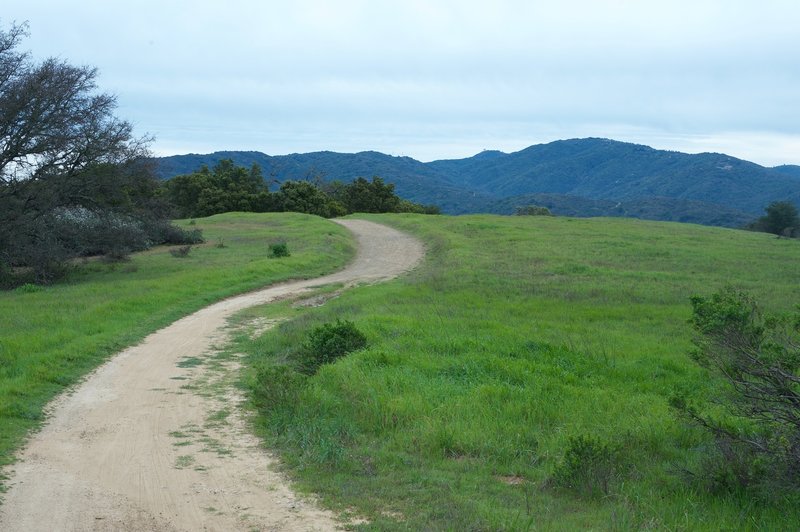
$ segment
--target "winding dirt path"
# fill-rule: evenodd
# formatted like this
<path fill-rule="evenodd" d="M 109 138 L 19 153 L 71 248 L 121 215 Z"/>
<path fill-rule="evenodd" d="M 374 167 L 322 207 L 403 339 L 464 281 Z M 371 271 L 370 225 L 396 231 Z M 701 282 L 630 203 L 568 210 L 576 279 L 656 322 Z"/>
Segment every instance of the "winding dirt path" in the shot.
<path fill-rule="evenodd" d="M 226 319 L 238 310 L 309 291 L 313 287 L 331 283 L 369 283 L 390 279 L 414 267 L 424 255 L 421 242 L 390 228 L 363 220 L 338 220 L 357 236 L 359 247 L 356 259 L 344 270 L 322 278 L 282 284 L 215 303 L 147 337 L 141 344 L 123 351 L 90 375 L 81 385 L 52 404 L 49 422 L 30 440 L 10 474 L 9 489 L 0 508 L 0 531 L 173 530 L 332 530 L 338 526 L 333 515 L 294 495 L 283 477 L 275 471 L 275 461 L 248 431 L 237 403 L 242 400 L 231 385 L 237 366 L 236 360 L 214 363 L 214 345 L 226 341 Z"/>

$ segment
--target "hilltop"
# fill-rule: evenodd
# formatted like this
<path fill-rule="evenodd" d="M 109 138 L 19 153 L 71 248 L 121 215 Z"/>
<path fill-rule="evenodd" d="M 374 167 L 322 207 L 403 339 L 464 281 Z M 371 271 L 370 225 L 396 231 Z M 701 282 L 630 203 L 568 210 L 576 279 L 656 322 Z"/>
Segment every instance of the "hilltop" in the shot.
<path fill-rule="evenodd" d="M 414 202 L 439 205 L 444 213 L 511 213 L 515 207 L 533 203 L 546 205 L 557 214 L 577 216 L 621 216 L 737 227 L 760 215 L 770 202 L 788 200 L 800 205 L 800 166 L 788 165 L 770 168 L 724 154 L 710 153 L 688 154 L 606 139 L 588 138 L 563 140 L 537 145 L 510 154 L 490 149 L 468 158 L 424 163 L 409 157 L 398 157 L 372 151 L 349 154 L 328 151 L 274 156 L 252 151 L 224 151 L 201 155 L 179 155 L 157 159 L 159 175 L 164 178 L 195 171 L 202 164 L 212 166 L 222 159 L 228 158 L 241 165 L 259 164 L 268 178 L 279 182 L 298 179 L 351 180 L 359 176 L 369 177 L 377 175 L 394 184 L 399 195 Z"/>

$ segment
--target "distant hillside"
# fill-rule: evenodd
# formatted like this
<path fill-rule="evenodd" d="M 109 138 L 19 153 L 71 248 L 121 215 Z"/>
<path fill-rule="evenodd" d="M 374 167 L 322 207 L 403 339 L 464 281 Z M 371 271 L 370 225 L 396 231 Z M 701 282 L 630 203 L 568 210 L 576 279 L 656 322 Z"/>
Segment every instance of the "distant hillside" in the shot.
<path fill-rule="evenodd" d="M 781 166 L 777 166 L 773 168 L 773 170 L 781 173 L 787 175 L 800 179 L 800 165 L 783 165 Z"/>
<path fill-rule="evenodd" d="M 564 216 L 587 217 L 624 217 L 663 221 L 670 221 L 715 226 L 741 227 L 754 219 L 754 215 L 726 207 L 690 200 L 655 197 L 622 201 L 589 199 L 580 197 L 556 194 L 529 194 L 497 200 L 490 205 L 490 211 L 500 214 L 513 214 L 517 208 L 529 205 L 537 205 L 546 207 L 554 214 Z"/>
<path fill-rule="evenodd" d="M 722 154 L 706 153 L 694 155 L 654 149 L 646 146 L 601 139 L 574 139 L 533 146 L 518 152 L 487 160 L 473 158 L 456 161 L 436 161 L 428 164 L 432 167 L 447 172 L 453 182 L 500 197 L 534 193 L 549 193 L 618 201 L 658 197 L 692 200 L 718 205 L 758 215 L 773 200 L 790 200 L 800 204 L 800 183 L 785 172 L 778 171 Z"/>
<path fill-rule="evenodd" d="M 160 176 L 165 178 L 195 171 L 203 164 L 212 166 L 221 159 L 229 158 L 240 165 L 260 164 L 267 179 L 278 181 L 317 178 L 348 181 L 360 176 L 368 178 L 377 175 L 394 184 L 400 196 L 418 203 L 439 205 L 445 213 L 456 214 L 475 212 L 509 213 L 516 205 L 540 202 L 556 212 L 576 216 L 625 216 L 736 227 L 760 215 L 770 202 L 788 200 L 800 206 L 800 166 L 788 165 L 768 168 L 723 154 L 705 153 L 695 155 L 655 149 L 645 146 L 604 139 L 589 138 L 558 141 L 534 146 L 512 153 L 488 150 L 469 158 L 423 163 L 408 157 L 395 157 L 372 151 L 352 154 L 325 152 L 271 156 L 258 152 L 231 151 L 202 155 L 190 154 L 157 159 Z"/>

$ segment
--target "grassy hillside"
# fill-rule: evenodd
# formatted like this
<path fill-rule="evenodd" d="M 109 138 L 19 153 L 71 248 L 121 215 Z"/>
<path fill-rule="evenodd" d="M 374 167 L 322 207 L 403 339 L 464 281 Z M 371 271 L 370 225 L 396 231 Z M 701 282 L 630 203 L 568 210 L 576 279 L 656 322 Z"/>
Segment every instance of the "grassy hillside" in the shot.
<path fill-rule="evenodd" d="M 336 224 L 315 217 L 293 214 L 243 214 L 232 213 L 197 220 L 195 227 L 203 230 L 208 243 L 195 247 L 186 258 L 174 258 L 165 247 L 134 255 L 129 262 L 115 264 L 93 261 L 80 265 L 65 283 L 43 288 L 26 286 L 11 292 L 0 292 L 0 465 L 8 462 L 27 431 L 41 419 L 44 404 L 110 355 L 174 320 L 219 299 L 289 278 L 313 277 L 340 268 L 352 256 L 353 248 L 348 232 Z M 273 261 L 267 258 L 268 243 L 279 239 L 286 240 L 292 256 Z"/>
<path fill-rule="evenodd" d="M 256 424 L 269 445 L 279 449 L 289 470 L 304 488 L 319 493 L 329 505 L 370 517 L 369 530 L 671 529 L 795 529 L 800 517 L 798 501 L 760 503 L 745 494 L 710 493 L 689 482 L 684 471 L 697 467 L 708 437 L 678 421 L 667 403 L 679 391 L 701 400 L 716 384 L 690 360 L 689 295 L 708 293 L 730 282 L 751 291 L 772 310 L 785 311 L 800 301 L 796 265 L 800 259 L 799 243 L 754 233 L 681 224 L 614 219 L 473 216 L 456 218 L 388 215 L 370 217 L 418 235 L 428 243 L 427 262 L 402 280 L 347 292 L 319 308 L 265 307 L 261 312 L 295 318 L 256 340 L 241 340 L 253 366 L 245 380 L 261 406 Z M 288 369 L 312 328 L 338 319 L 352 320 L 367 336 L 369 345 L 307 378 Z M 558 478 L 581 475 L 592 454 L 614 456 L 604 474 L 588 475 L 581 490 L 560 488 Z M 581 442 L 591 441 L 589 459 L 568 461 Z"/>

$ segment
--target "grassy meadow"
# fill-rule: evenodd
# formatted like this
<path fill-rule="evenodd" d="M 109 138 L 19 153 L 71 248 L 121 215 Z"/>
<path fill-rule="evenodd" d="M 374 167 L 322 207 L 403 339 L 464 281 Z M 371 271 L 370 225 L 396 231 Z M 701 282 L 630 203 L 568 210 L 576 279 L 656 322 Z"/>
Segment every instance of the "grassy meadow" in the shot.
<path fill-rule="evenodd" d="M 292 318 L 257 339 L 242 338 L 237 348 L 249 353 L 249 367 L 244 378 L 258 408 L 254 423 L 269 447 L 278 449 L 289 472 L 303 489 L 320 494 L 325 504 L 369 519 L 358 528 L 388 530 L 555 530 L 574 529 L 777 530 L 798 528 L 800 507 L 794 499 L 761 502 L 747 494 L 711 492 L 689 479 L 701 462 L 709 436 L 680 422 L 669 406 L 669 398 L 681 392 L 701 402 L 717 384 L 691 360 L 690 295 L 709 294 L 729 283 L 750 291 L 771 311 L 790 311 L 800 300 L 800 243 L 765 234 L 681 224 L 617 219 L 579 219 L 539 217 L 375 215 L 367 218 L 416 234 L 428 244 L 425 264 L 397 281 L 348 291 L 319 308 L 263 307 L 262 313 Z M 323 367 L 311 378 L 291 371 L 298 349 L 313 328 L 339 319 L 351 320 L 368 337 L 369 347 Z M 589 452 L 573 460 L 581 445 Z M 608 459 L 590 464 L 593 454 Z M 578 479 L 570 489 L 563 479 Z M 263 376 L 280 375 L 279 383 Z"/>
<path fill-rule="evenodd" d="M 9 463 L 26 433 L 42 419 L 42 409 L 47 402 L 111 355 L 182 316 L 220 299 L 286 279 L 314 277 L 340 268 L 353 256 L 354 245 L 348 232 L 340 226 L 314 216 L 295 214 L 254 214 L 230 213 L 193 221 L 182 221 L 179 225 L 202 229 L 207 242 L 194 247 L 186 257 L 173 257 L 165 246 L 132 255 L 129 261 L 116 263 L 92 260 L 77 264 L 66 281 L 47 287 L 24 286 L 12 291 L 0 292 L 0 465 Z M 268 258 L 268 243 L 286 241 L 292 256 L 273 260 Z"/>

